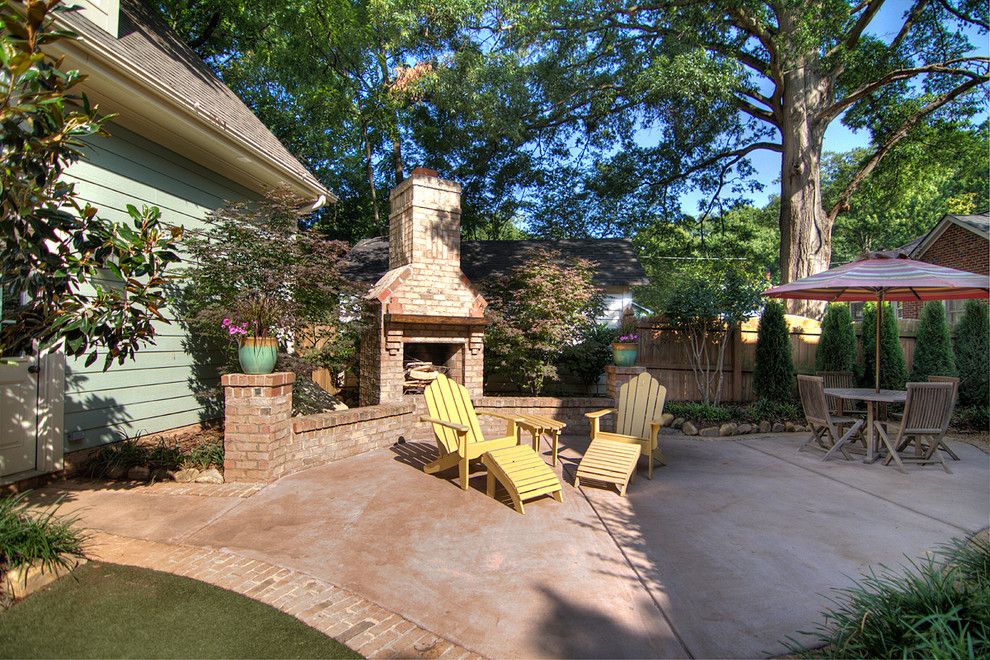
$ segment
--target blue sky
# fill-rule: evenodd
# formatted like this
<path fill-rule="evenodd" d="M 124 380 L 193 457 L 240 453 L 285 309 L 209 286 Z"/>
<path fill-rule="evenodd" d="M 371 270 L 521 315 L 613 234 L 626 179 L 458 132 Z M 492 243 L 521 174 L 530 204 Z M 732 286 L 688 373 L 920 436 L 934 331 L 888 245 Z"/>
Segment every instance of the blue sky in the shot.
<path fill-rule="evenodd" d="M 749 194 L 750 199 L 758 206 L 764 205 L 772 194 L 779 194 L 780 154 L 768 151 L 759 151 L 752 154 L 751 161 L 757 174 L 755 178 L 764 185 L 764 190 Z M 900 28 L 905 13 L 912 3 L 908 1 L 899 0 L 886 3 L 877 14 L 867 32 L 887 41 L 891 40 Z M 825 151 L 840 152 L 869 145 L 869 134 L 864 131 L 854 132 L 841 123 L 841 120 L 834 120 L 828 128 L 824 140 Z M 683 212 L 694 215 L 699 211 L 699 203 L 707 199 L 698 193 L 691 193 L 681 197 L 681 207 Z M 987 55 L 990 51 L 987 38 L 973 30 L 970 34 L 970 40 L 976 47 L 972 53 L 976 55 Z"/>

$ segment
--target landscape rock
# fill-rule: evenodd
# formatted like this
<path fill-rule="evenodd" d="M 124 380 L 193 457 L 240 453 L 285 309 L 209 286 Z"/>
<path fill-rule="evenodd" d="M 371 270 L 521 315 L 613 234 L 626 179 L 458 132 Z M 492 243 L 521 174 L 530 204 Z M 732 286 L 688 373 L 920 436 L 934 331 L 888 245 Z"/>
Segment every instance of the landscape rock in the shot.
<path fill-rule="evenodd" d="M 737 428 L 737 433 L 741 435 L 748 434 L 754 430 L 752 425 L 748 423 L 741 423 Z"/>
<path fill-rule="evenodd" d="M 673 414 L 669 413 L 665 413 L 661 415 L 660 421 L 662 426 L 666 427 L 671 426 L 675 418 Z"/>
<path fill-rule="evenodd" d="M 717 437 L 720 435 L 720 431 L 719 427 L 713 427 L 708 427 L 700 430 L 699 435 L 703 437 Z"/>
<path fill-rule="evenodd" d="M 785 431 L 788 432 L 792 432 L 796 431 L 795 424 L 789 421 L 785 423 Z"/>
<path fill-rule="evenodd" d="M 686 420 L 682 417 L 678 417 L 673 421 L 671 425 L 673 429 L 678 429 L 682 428 Z"/>
<path fill-rule="evenodd" d="M 134 466 L 127 471 L 127 475 L 128 479 L 138 481 L 147 481 L 149 478 L 151 473 L 149 468 L 145 466 Z"/>
<path fill-rule="evenodd" d="M 759 425 L 759 433 L 767 433 L 771 432 L 772 427 L 770 422 L 766 420 L 762 420 Z"/>
<path fill-rule="evenodd" d="M 194 479 L 194 483 L 201 483 L 220 484 L 224 483 L 222 474 L 215 468 L 209 468 L 201 473 L 201 474 Z"/>
<path fill-rule="evenodd" d="M 694 436 L 698 435 L 698 430 L 696 426 L 690 421 L 685 421 L 682 425 L 682 430 L 684 434 L 690 436 Z"/>
<path fill-rule="evenodd" d="M 719 429 L 719 436 L 724 437 L 732 436 L 736 434 L 738 430 L 738 426 L 733 423 L 726 423 L 721 425 Z"/>
<path fill-rule="evenodd" d="M 119 480 L 125 478 L 127 471 L 123 466 L 115 466 L 106 470 L 105 475 L 108 479 L 115 480 Z"/>
<path fill-rule="evenodd" d="M 772 425 L 771 430 L 772 433 L 781 433 L 785 431 L 785 424 L 778 422 Z"/>
<path fill-rule="evenodd" d="M 200 475 L 200 471 L 196 468 L 186 468 L 172 473 L 172 477 L 174 481 L 182 483 L 187 483 L 195 481 Z"/>

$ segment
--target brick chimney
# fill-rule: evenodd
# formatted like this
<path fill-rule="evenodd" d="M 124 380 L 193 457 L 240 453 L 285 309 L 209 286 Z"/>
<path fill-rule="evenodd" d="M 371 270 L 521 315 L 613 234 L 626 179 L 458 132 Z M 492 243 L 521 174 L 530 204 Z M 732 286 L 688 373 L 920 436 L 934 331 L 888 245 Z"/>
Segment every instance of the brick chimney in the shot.
<path fill-rule="evenodd" d="M 450 376 L 467 387 L 475 395 L 481 395 L 483 379 L 483 344 L 485 300 L 460 269 L 460 185 L 440 178 L 434 170 L 419 167 L 390 193 L 389 270 L 366 295 L 366 329 L 361 342 L 360 371 L 360 397 L 362 405 L 391 402 L 402 398 L 404 391 L 404 371 L 409 361 L 428 361 L 446 370 Z"/>

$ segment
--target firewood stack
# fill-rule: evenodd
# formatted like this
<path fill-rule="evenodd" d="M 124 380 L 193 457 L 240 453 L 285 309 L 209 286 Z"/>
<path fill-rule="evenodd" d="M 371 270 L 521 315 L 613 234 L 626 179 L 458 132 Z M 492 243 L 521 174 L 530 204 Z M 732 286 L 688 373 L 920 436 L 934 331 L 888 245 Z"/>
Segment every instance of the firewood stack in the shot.
<path fill-rule="evenodd" d="M 422 394 L 427 386 L 436 379 L 438 374 L 447 374 L 449 370 L 445 367 L 437 365 L 430 362 L 420 361 L 410 361 L 405 363 L 404 382 L 404 386 L 403 390 L 404 394 Z"/>

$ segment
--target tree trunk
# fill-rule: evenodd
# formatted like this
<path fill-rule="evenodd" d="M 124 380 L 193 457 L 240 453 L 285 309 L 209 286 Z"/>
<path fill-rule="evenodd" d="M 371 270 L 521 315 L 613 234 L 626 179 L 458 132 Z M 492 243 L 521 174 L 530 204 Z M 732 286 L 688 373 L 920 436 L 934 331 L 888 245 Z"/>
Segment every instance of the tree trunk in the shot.
<path fill-rule="evenodd" d="M 369 137 L 367 121 L 362 119 L 361 124 L 362 137 L 365 149 L 366 171 L 369 185 L 369 189 L 372 205 L 372 211 L 374 219 L 374 225 L 377 229 L 381 222 L 380 214 L 375 183 L 373 161 L 373 155 Z"/>
<path fill-rule="evenodd" d="M 824 211 L 821 195 L 821 153 L 825 126 L 817 120 L 818 113 L 831 99 L 830 81 L 820 73 L 817 56 L 803 56 L 784 67 L 781 101 L 783 108 L 780 216 L 779 220 L 781 237 L 780 259 L 781 279 L 784 284 L 827 269 L 831 258 L 831 235 L 833 222 Z M 822 304 L 811 301 L 788 301 L 790 312 L 815 316 L 820 312 Z"/>

